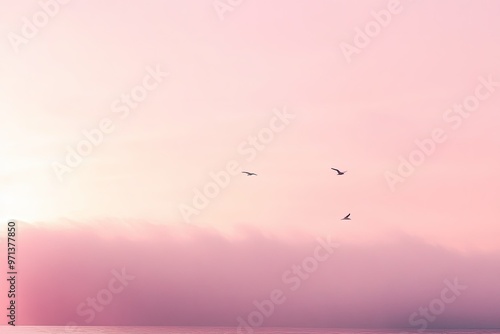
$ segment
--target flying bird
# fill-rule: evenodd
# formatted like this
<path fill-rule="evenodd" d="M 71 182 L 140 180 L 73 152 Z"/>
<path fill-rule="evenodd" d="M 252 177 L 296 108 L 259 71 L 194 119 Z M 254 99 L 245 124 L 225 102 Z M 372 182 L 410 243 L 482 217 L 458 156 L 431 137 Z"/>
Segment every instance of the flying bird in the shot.
<path fill-rule="evenodd" d="M 335 168 L 330 168 L 338 173 L 336 174 L 338 175 L 342 175 L 346 173 L 348 171 L 343 171 L 343 172 Z"/>
<path fill-rule="evenodd" d="M 250 172 L 243 171 L 242 173 L 248 174 L 246 175 L 249 176 L 253 176 L 253 175 L 257 176 L 257 174 Z"/>
<path fill-rule="evenodd" d="M 350 215 L 350 213 L 343 218 L 340 220 L 351 220 Z"/>

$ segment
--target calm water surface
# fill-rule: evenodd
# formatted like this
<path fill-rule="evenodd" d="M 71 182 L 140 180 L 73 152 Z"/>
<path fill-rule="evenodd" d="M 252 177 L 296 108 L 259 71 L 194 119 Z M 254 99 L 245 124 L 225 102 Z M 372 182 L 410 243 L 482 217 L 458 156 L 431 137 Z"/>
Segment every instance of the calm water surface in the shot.
<path fill-rule="evenodd" d="M 236 328 L 222 327 L 123 327 L 82 327 L 69 331 L 64 327 L 34 327 L 28 326 L 22 327 L 0 326 L 0 333 L 5 333 L 38 334 L 42 333 L 57 334 L 89 334 L 93 333 L 100 334 L 119 334 L 123 333 L 134 334 L 239 334 Z M 398 334 L 403 333 L 426 334 L 500 334 L 500 330 L 427 330 L 423 332 L 419 332 L 416 330 L 377 330 L 335 329 L 315 329 L 281 328 L 257 328 L 253 330 L 255 334 Z M 246 334 L 244 330 L 241 334 Z"/>

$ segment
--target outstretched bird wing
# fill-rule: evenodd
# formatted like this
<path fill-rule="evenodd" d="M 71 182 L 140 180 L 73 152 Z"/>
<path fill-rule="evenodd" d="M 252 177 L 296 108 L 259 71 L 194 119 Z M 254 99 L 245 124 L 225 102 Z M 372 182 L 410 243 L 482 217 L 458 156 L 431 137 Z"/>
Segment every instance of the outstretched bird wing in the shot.
<path fill-rule="evenodd" d="M 341 219 L 344 220 L 350 220 L 350 213 L 343 218 Z"/>

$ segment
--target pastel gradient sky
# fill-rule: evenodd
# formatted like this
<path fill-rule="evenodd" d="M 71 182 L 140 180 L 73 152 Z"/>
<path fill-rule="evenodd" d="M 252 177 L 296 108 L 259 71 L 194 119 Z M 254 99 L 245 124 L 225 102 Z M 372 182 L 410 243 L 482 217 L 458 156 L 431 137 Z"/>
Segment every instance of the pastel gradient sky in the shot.
<path fill-rule="evenodd" d="M 236 325 L 236 317 L 252 312 L 252 301 L 267 298 L 270 290 L 281 287 L 281 273 L 311 254 L 317 236 L 334 235 L 342 244 L 338 261 L 332 257 L 268 321 L 265 325 L 383 327 L 407 327 L 409 315 L 440 294 L 444 279 L 458 278 L 468 286 L 467 292 L 430 326 L 473 327 L 500 326 L 499 249 L 499 206 L 500 86 L 492 87 L 489 96 L 458 125 L 450 120 L 447 110 L 475 93 L 482 77 L 500 83 L 500 1 L 490 0 L 400 0 L 401 12 L 348 62 L 339 45 L 353 42 L 357 30 L 373 20 L 371 12 L 387 9 L 388 1 L 304 0 L 243 1 L 220 20 L 211 0 L 175 1 L 146 0 L 70 1 L 35 36 L 16 50 L 9 41 L 9 33 L 21 34 L 23 19 L 41 10 L 37 1 L 2 1 L 0 57 L 0 155 L 0 220 L 20 220 L 19 248 L 22 266 L 21 324 L 63 325 L 79 316 L 74 312 L 78 304 L 107 285 L 112 270 L 125 267 L 137 277 L 91 324 Z M 238 170 L 253 170 L 258 177 L 231 176 L 229 184 L 186 224 L 179 208 L 192 204 L 195 193 L 212 180 L 209 173 L 223 171 L 231 160 L 239 163 Z M 83 162 L 59 181 L 52 163 L 64 163 L 67 150 L 86 138 L 81 132 L 97 127 L 103 118 L 111 118 L 114 128 Z M 387 171 L 396 173 L 402 157 L 407 158 L 417 147 L 414 141 L 429 138 L 436 127 L 442 129 L 447 139 L 393 191 L 386 180 Z M 170 74 L 124 119 L 112 111 L 112 103 L 141 83 L 149 68 L 159 67 Z M 296 117 L 251 159 L 237 148 L 270 124 L 275 110 L 285 108 Z M 338 177 L 329 168 L 335 166 L 349 171 Z M 347 224 L 338 220 L 350 211 L 354 219 Z"/>

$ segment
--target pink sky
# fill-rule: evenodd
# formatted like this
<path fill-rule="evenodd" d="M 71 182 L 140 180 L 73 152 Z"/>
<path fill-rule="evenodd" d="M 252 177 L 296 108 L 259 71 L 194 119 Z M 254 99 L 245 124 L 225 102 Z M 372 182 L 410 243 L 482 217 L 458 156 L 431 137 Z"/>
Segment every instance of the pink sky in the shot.
<path fill-rule="evenodd" d="M 338 262 L 332 257 L 269 321 L 268 325 L 369 326 L 406 326 L 410 314 L 439 294 L 446 278 L 460 277 L 470 286 L 466 293 L 431 325 L 435 326 L 499 326 L 499 290 L 492 269 L 499 261 L 500 210 L 497 205 L 500 133 L 500 86 L 495 89 L 455 130 L 443 117 L 449 108 L 474 94 L 482 76 L 500 82 L 500 5 L 499 1 L 401 0 L 400 11 L 348 64 L 339 44 L 352 43 L 357 29 L 372 21 L 371 11 L 386 10 L 389 1 L 244 1 L 220 21 L 211 1 L 69 1 L 37 34 L 15 52 L 7 37 L 12 33 L 20 34 L 24 16 L 30 17 L 41 9 L 36 1 L 0 2 L 4 9 L 0 25 L 3 41 L 0 45 L 1 174 L 0 220 L 17 219 L 23 222 L 19 247 L 23 260 L 22 324 L 63 324 L 75 315 L 75 307 L 109 280 L 111 270 L 126 265 L 138 278 L 93 324 L 161 324 L 219 324 L 234 325 L 235 317 L 250 312 L 252 303 L 280 285 L 280 273 L 309 255 L 315 236 L 336 235 L 345 246 Z M 195 189 L 202 189 L 211 180 L 210 173 L 224 170 L 230 161 L 237 161 L 239 170 L 253 170 L 259 177 L 232 176 L 228 186 L 191 220 L 192 228 L 186 227 L 179 207 L 192 204 Z M 97 127 L 102 119 L 110 118 L 115 128 L 61 183 L 51 165 L 56 161 L 63 164 L 68 146 L 74 147 L 85 138 L 81 132 Z M 416 148 L 415 141 L 429 138 L 434 128 L 443 129 L 447 139 L 393 192 L 386 181 L 386 171 L 397 172 L 400 155 L 407 158 Z M 147 69 L 159 66 L 169 74 L 126 119 L 111 111 L 113 102 L 143 82 Z M 295 116 L 251 162 L 237 150 L 248 137 L 269 126 L 276 110 L 285 108 Z M 343 177 L 333 175 L 332 166 L 349 171 Z M 354 219 L 346 224 L 338 220 L 350 211 Z M 118 222 L 132 226 L 121 234 Z M 203 267 L 196 259 L 206 253 Z"/>

